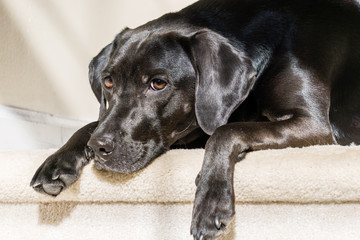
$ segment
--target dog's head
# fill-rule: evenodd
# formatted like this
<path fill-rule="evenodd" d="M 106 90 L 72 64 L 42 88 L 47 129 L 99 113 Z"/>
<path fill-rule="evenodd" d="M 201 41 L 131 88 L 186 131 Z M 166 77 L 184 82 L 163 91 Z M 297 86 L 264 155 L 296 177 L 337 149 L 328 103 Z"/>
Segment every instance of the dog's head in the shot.
<path fill-rule="evenodd" d="M 249 59 L 226 39 L 209 30 L 199 30 L 185 33 L 179 29 L 150 30 L 144 27 L 133 30 L 127 28 L 119 34 L 112 43 L 105 47 L 92 61 L 90 65 L 90 81 L 94 92 L 101 104 L 99 123 L 88 144 L 94 150 L 96 157 L 96 167 L 119 172 L 131 172 L 139 170 L 146 166 L 150 161 L 164 152 L 175 142 L 199 127 L 210 136 L 216 128 L 226 123 L 229 117 L 236 107 L 246 98 L 254 81 L 255 72 Z"/>

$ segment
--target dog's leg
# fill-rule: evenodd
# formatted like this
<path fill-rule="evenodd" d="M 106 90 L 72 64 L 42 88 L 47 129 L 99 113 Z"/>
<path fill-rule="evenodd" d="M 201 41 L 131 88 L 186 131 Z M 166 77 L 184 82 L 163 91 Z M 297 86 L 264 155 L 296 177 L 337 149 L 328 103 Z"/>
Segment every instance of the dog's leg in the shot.
<path fill-rule="evenodd" d="M 234 215 L 234 200 L 233 177 L 235 163 L 242 158 L 248 151 L 272 148 L 297 147 L 318 144 L 330 144 L 334 143 L 330 128 L 324 127 L 317 122 L 307 118 L 294 118 L 282 121 L 255 123 L 257 122 L 234 123 L 228 124 L 218 128 L 208 141 L 205 148 L 205 155 L 203 165 L 200 173 L 197 179 L 197 188 L 193 211 L 193 217 L 191 227 L 191 232 L 195 239 L 211 239 L 220 235 L 229 223 Z"/>
<path fill-rule="evenodd" d="M 92 133 L 98 125 L 98 122 L 94 122 L 85 126 L 76 132 L 74 134 L 63 147 L 47 158 L 43 164 L 37 170 L 30 184 L 36 191 L 54 196 L 58 195 L 62 190 L 75 182 L 79 177 L 82 169 L 88 162 L 91 158 L 92 152 L 87 146 L 87 143 Z"/>

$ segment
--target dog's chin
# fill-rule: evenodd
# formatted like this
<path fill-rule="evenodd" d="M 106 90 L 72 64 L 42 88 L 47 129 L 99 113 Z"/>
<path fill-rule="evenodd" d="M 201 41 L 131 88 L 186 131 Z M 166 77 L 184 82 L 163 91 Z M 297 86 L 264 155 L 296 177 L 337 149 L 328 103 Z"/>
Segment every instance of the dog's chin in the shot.
<path fill-rule="evenodd" d="M 152 160 L 147 160 L 147 161 L 142 159 L 138 160 L 133 163 L 132 162 L 122 161 L 124 162 L 114 160 L 114 161 L 111 160 L 105 161 L 101 159 L 97 158 L 95 158 L 94 163 L 95 168 L 98 170 L 121 173 L 127 173 L 125 174 L 136 172 L 146 167 L 151 161 Z"/>

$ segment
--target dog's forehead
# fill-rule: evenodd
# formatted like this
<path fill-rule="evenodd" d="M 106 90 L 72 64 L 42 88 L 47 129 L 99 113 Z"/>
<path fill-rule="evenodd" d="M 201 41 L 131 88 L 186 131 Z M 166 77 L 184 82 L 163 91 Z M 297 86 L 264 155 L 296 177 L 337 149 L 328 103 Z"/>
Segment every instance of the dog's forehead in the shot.
<path fill-rule="evenodd" d="M 144 30 L 140 31 L 135 31 L 128 29 L 121 34 L 120 34 L 114 42 L 113 50 L 106 71 L 111 72 L 122 67 L 128 71 L 134 68 L 137 72 L 141 68 L 164 68 L 169 69 L 179 64 L 179 57 L 184 54 L 182 49 L 177 40 L 178 35 L 175 32 L 153 31 Z"/>
<path fill-rule="evenodd" d="M 151 33 L 150 31 L 134 31 L 130 29 L 125 29 L 118 35 L 114 41 L 113 46 L 113 51 L 111 55 L 112 55 L 113 59 L 114 62 L 118 61 L 126 57 L 128 57 L 132 56 L 138 47 L 148 38 Z"/>

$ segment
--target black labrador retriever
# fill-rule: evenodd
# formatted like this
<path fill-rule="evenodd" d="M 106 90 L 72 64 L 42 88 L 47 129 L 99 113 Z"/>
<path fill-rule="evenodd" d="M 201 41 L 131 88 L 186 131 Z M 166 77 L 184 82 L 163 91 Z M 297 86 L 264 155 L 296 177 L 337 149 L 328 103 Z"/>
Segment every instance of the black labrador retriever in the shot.
<path fill-rule="evenodd" d="M 35 190 L 55 196 L 77 180 L 83 167 L 90 159 L 94 159 L 96 168 L 125 173 L 130 173 L 146 167 L 152 160 L 172 147 L 206 147 L 202 169 L 196 180 L 197 189 L 194 203 L 191 232 L 195 239 L 213 239 L 222 233 L 234 215 L 234 198 L 233 179 L 234 165 L 249 151 L 274 148 L 299 147 L 318 144 L 341 144 L 360 143 L 360 3 L 354 0 L 201 0 L 178 12 L 168 14 L 135 29 L 125 29 L 91 61 L 89 77 L 92 88 L 101 105 L 99 120 L 79 129 L 65 145 L 52 155 L 40 167 L 30 184 Z"/>

